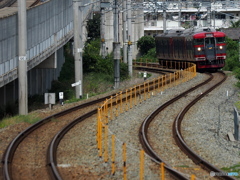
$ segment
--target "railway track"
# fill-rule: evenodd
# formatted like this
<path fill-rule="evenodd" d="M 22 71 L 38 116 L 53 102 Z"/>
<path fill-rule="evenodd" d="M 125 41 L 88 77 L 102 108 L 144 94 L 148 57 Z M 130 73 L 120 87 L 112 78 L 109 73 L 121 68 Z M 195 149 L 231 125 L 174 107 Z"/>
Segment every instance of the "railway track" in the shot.
<path fill-rule="evenodd" d="M 146 153 L 150 156 L 152 160 L 158 163 L 164 162 L 167 170 L 177 179 L 190 179 L 189 175 L 197 173 L 197 177 L 201 179 L 206 179 L 206 177 L 210 177 L 208 172 L 202 169 L 203 168 L 207 170 L 216 172 L 223 173 L 223 172 L 206 161 L 199 156 L 188 147 L 183 138 L 181 134 L 181 122 L 184 115 L 190 107 L 207 94 L 219 85 L 226 79 L 225 75 L 221 74 L 222 77 L 220 81 L 215 77 L 215 81 L 212 74 L 205 82 L 201 83 L 194 87 L 184 92 L 167 102 L 160 106 L 145 119 L 141 126 L 139 130 L 139 135 L 140 141 Z M 191 99 L 189 104 L 178 114 L 176 114 L 176 119 L 174 122 L 168 119 L 167 115 L 164 115 L 163 110 L 172 107 L 167 110 L 169 115 L 169 109 L 173 109 L 172 104 L 184 97 L 185 97 L 191 92 L 203 86 L 204 84 L 206 90 L 201 94 L 194 99 Z M 176 153 L 173 149 L 179 150 L 174 143 L 170 143 L 175 141 L 171 140 L 170 136 L 173 136 L 175 140 L 182 150 L 187 154 L 187 156 L 191 158 L 198 166 L 194 166 L 194 168 L 185 168 L 188 170 L 181 170 L 182 174 L 177 171 L 175 166 L 173 169 L 172 163 L 167 162 L 171 160 L 165 160 L 167 156 L 170 156 L 170 154 L 173 154 L 170 159 L 179 158 L 176 161 L 187 164 L 191 164 L 189 160 L 181 160 L 185 158 L 182 154 Z M 166 127 L 165 128 L 173 129 L 173 132 L 169 132 L 165 137 L 158 138 L 153 138 L 150 136 L 154 136 L 156 132 L 150 132 L 149 127 L 153 126 L 157 126 L 156 120 L 159 113 L 162 113 L 161 116 L 166 118 L 168 122 L 161 122 L 161 126 L 164 124 Z M 167 148 L 165 147 L 156 147 L 156 140 L 165 140 L 169 143 L 167 146 L 171 146 L 169 144 L 171 144 L 173 147 L 167 149 L 171 149 L 168 154 L 163 154 L 159 155 L 163 150 L 161 152 L 161 148 Z M 222 176 L 221 179 L 235 179 L 232 177 L 226 176 Z M 210 84 L 214 79 L 214 85 Z M 199 171 L 195 171 L 196 168 Z M 179 170 L 182 168 L 177 168 Z"/>
<path fill-rule="evenodd" d="M 31 126 L 19 134 L 11 143 L 6 150 L 2 161 L 3 163 L 3 173 L 4 179 L 14 179 L 17 177 L 23 177 L 26 179 L 41 179 L 42 176 L 44 179 L 48 179 L 48 174 L 46 168 L 45 155 L 46 157 L 48 144 L 50 143 L 53 136 L 63 127 L 69 123 L 74 119 L 85 114 L 85 112 L 91 111 L 97 108 L 99 103 L 105 99 L 105 97 L 100 99 L 83 104 L 77 106 L 66 110 L 48 117 L 42 120 Z M 39 146 L 38 143 L 40 140 L 45 142 Z M 47 126 L 55 127 L 51 129 Z M 19 161 L 21 164 L 19 165 Z"/>
<path fill-rule="evenodd" d="M 113 94 L 87 103 L 79 105 L 56 114 L 50 116 L 42 120 L 31 126 L 19 134 L 9 145 L 5 152 L 2 160 L 3 166 L 3 175 L 4 179 L 15 179 L 15 177 L 23 177 L 26 179 L 37 179 L 41 178 L 48 179 L 49 175 L 46 168 L 49 168 L 51 173 L 51 178 L 56 179 L 60 179 L 60 176 L 57 170 L 56 163 L 56 156 L 57 146 L 66 132 L 78 123 L 82 121 L 86 118 L 96 113 L 99 103 L 112 96 Z M 38 143 L 40 141 L 44 141 L 44 147 L 39 146 Z M 56 125 L 54 129 L 47 129 L 50 124 L 52 126 Z M 48 153 L 48 159 L 46 164 L 45 159 L 46 158 L 42 158 Z M 145 90 L 142 89 L 139 93 L 143 93 Z M 21 165 L 17 164 L 21 161 Z"/>

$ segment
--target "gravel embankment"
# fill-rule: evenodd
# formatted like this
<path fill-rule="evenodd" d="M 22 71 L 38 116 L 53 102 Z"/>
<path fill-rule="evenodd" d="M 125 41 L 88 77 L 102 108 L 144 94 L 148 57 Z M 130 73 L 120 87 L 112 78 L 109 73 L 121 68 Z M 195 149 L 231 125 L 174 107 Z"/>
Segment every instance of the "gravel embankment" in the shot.
<path fill-rule="evenodd" d="M 96 137 L 95 130 L 96 118 L 92 118 L 92 120 L 84 124 L 85 129 L 82 124 L 78 126 L 66 136 L 67 138 L 60 143 L 59 154 L 65 154 L 70 156 L 70 160 L 68 156 L 60 156 L 58 160 L 58 164 L 69 164 L 70 168 L 64 167 L 60 168 L 66 173 L 77 178 L 82 177 L 97 177 L 104 179 L 117 179 L 122 178 L 123 174 L 122 169 L 122 146 L 123 142 L 127 144 L 127 174 L 129 179 L 139 179 L 139 156 L 141 148 L 138 137 L 138 130 L 143 119 L 158 106 L 173 98 L 181 92 L 191 87 L 200 81 L 204 81 L 207 77 L 203 74 L 198 74 L 195 78 L 190 81 L 168 89 L 163 92 L 151 97 L 144 102 L 134 107 L 130 110 L 121 114 L 114 120 L 109 122 L 109 140 L 111 134 L 116 135 L 116 155 L 115 164 L 117 169 L 115 175 L 111 177 L 111 152 L 109 152 L 108 163 L 104 163 L 104 154 L 102 159 L 97 157 L 98 153 L 96 147 Z M 239 148 L 240 146 L 238 142 L 230 142 L 227 137 L 227 133 L 233 130 L 233 105 L 238 99 L 238 89 L 233 86 L 238 81 L 230 74 L 226 81 L 218 88 L 212 92 L 189 110 L 197 113 L 190 112 L 186 117 L 182 125 L 185 138 L 188 144 L 194 144 L 193 149 L 200 153 L 201 156 L 220 168 L 233 165 L 239 162 Z M 148 159 L 145 154 L 145 172 L 144 170 L 145 179 L 159 179 L 159 169 L 157 169 L 153 162 Z M 85 172 L 85 176 L 81 173 L 71 172 L 72 167 L 81 168 L 81 172 Z M 76 157 L 76 152 L 81 152 Z M 159 129 L 164 133 L 165 129 Z M 109 142 L 108 147 L 112 146 Z M 68 143 L 71 138 L 71 143 Z M 226 96 L 228 90 L 228 97 Z"/>
<path fill-rule="evenodd" d="M 96 116 L 92 117 L 89 121 L 80 124 L 74 127 L 74 129 L 67 133 L 64 139 L 60 142 L 58 150 L 58 165 L 62 175 L 68 179 L 123 179 L 122 145 L 124 141 L 127 145 L 127 175 L 128 179 L 139 179 L 139 160 L 141 147 L 138 136 L 138 130 L 144 118 L 157 107 L 199 82 L 207 78 L 205 74 L 198 74 L 196 78 L 172 88 L 167 89 L 163 92 L 151 97 L 142 103 L 135 106 L 130 110 L 121 114 L 115 119 L 109 122 L 109 132 L 108 136 L 110 140 L 112 133 L 116 135 L 115 143 L 116 155 L 115 163 L 116 167 L 116 171 L 114 176 L 111 175 L 111 152 L 109 151 L 108 162 L 104 164 L 104 153 L 102 158 L 98 158 L 98 152 L 96 144 Z M 185 140 L 203 157 L 220 168 L 233 165 L 240 162 L 239 154 L 240 148 L 239 142 L 230 142 L 227 137 L 227 133 L 233 130 L 233 106 L 235 102 L 239 100 L 239 90 L 233 86 L 238 81 L 230 74 L 226 81 L 220 87 L 213 91 L 206 97 L 199 101 L 190 111 L 186 116 L 182 124 Z M 145 168 L 144 173 L 145 179 L 150 179 L 152 180 L 159 179 L 159 170 L 151 160 L 145 155 Z M 3 153 L 8 143 L 21 129 L 16 129 L 16 133 L 10 126 L 1 131 L 2 142 L 0 151 Z M 158 127 L 163 133 L 166 129 Z M 45 110 L 43 113 L 48 114 L 49 110 Z M 111 144 L 109 142 L 108 147 L 110 149 Z M 7 135 L 12 132 L 12 136 Z"/>

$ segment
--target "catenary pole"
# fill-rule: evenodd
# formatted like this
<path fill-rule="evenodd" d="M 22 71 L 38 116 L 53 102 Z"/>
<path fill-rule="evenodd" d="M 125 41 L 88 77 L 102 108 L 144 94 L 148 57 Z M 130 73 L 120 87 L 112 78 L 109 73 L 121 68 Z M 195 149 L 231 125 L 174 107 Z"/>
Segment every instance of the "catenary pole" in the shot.
<path fill-rule="evenodd" d="M 126 63 L 127 63 L 127 43 L 126 45 L 127 41 L 127 19 L 126 4 L 126 0 L 123 0 L 122 4 L 123 2 L 123 62 Z"/>
<path fill-rule="evenodd" d="M 179 0 L 179 6 L 178 19 L 178 27 L 181 27 L 181 13 L 182 5 L 181 0 Z"/>
<path fill-rule="evenodd" d="M 105 35 L 105 11 L 104 13 L 105 9 L 105 8 L 101 6 L 101 27 L 100 25 L 101 31 L 101 49 L 100 53 L 103 58 L 107 57 L 106 56 L 106 50 Z M 101 3 L 102 5 L 102 0 Z"/>
<path fill-rule="evenodd" d="M 75 68 L 75 82 L 80 82 L 80 85 L 75 86 L 75 90 L 76 98 L 82 98 L 82 88 L 83 80 L 82 82 L 83 77 L 82 64 L 82 26 L 82 10 L 83 12 L 82 2 L 79 2 L 79 0 L 73 0 L 73 4 L 74 22 L 74 50 Z"/>
<path fill-rule="evenodd" d="M 128 34 L 128 67 L 129 75 L 131 78 L 132 74 L 132 17 L 131 4 L 131 0 L 127 0 L 127 18 Z"/>
<path fill-rule="evenodd" d="M 117 0 L 114 0 L 114 39 L 113 46 L 114 50 L 113 48 L 114 58 L 114 78 L 115 86 L 114 86 L 116 89 L 119 88 L 120 82 L 120 46 L 118 32 L 119 28 L 118 27 L 119 18 L 118 20 L 118 7 Z"/>
<path fill-rule="evenodd" d="M 27 60 L 26 55 L 27 39 L 26 28 L 27 30 L 26 15 L 26 1 L 24 0 L 18 0 L 18 40 L 19 48 L 18 46 L 19 54 L 19 62 L 18 69 L 19 89 L 19 114 L 22 115 L 27 115 L 28 113 L 28 91 L 27 72 Z"/>
<path fill-rule="evenodd" d="M 166 29 L 166 3 L 163 3 L 163 32 L 166 33 L 167 32 Z"/>

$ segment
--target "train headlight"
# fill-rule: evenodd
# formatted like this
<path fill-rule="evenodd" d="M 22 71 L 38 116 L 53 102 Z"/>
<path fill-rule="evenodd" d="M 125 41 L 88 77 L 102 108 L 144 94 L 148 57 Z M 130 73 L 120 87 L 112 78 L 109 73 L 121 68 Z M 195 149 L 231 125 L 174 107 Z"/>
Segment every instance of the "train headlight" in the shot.
<path fill-rule="evenodd" d="M 219 49 L 222 50 L 223 48 L 223 46 L 219 46 Z"/>
<path fill-rule="evenodd" d="M 198 47 L 197 50 L 200 51 L 201 51 L 201 47 Z"/>

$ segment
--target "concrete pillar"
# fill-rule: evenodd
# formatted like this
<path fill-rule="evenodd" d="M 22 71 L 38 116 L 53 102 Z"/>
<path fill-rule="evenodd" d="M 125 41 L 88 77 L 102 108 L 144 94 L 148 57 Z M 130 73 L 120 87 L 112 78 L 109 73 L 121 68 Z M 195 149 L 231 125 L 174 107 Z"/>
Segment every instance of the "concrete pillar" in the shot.
<path fill-rule="evenodd" d="M 78 82 L 80 81 L 82 83 L 79 85 L 75 86 L 75 94 L 76 98 L 82 98 L 82 90 L 81 92 L 83 79 L 82 77 L 83 75 L 82 66 L 82 48 L 83 48 L 82 44 L 83 30 L 82 32 L 83 18 L 83 7 L 81 7 L 82 3 L 83 2 L 73 1 L 74 23 L 74 50 L 75 68 L 75 81 Z"/>
<path fill-rule="evenodd" d="M 142 16 L 143 14 L 143 10 L 136 10 L 135 13 L 135 22 L 133 24 L 134 40 L 134 42 L 136 42 L 133 46 L 133 59 L 136 59 L 139 53 L 139 50 L 137 49 L 137 42 L 143 35 L 144 37 L 144 16 Z"/>
<path fill-rule="evenodd" d="M 126 5 L 126 0 L 123 0 L 123 13 L 122 17 L 123 23 L 123 62 L 126 63 L 127 63 L 127 44 L 126 44 L 128 40 L 127 39 L 127 20 Z"/>
<path fill-rule="evenodd" d="M 104 8 L 101 8 L 101 25 L 100 29 L 101 27 L 100 31 L 101 45 L 100 54 L 103 58 L 106 57 L 106 45 L 105 40 L 106 42 L 105 37 L 105 13 Z"/>
<path fill-rule="evenodd" d="M 118 35 L 119 33 L 119 41 L 122 48 L 123 45 L 123 40 L 122 42 L 123 38 L 123 30 L 122 32 L 123 26 L 123 13 L 120 12 L 119 15 L 119 28 L 118 33 L 119 31 Z"/>
<path fill-rule="evenodd" d="M 27 32 L 26 13 L 26 0 L 18 0 L 18 35 L 19 61 L 18 69 L 19 89 L 19 114 L 22 115 L 27 115 L 28 113 L 28 92 L 27 73 L 27 59 L 26 55 L 27 41 Z"/>
<path fill-rule="evenodd" d="M 132 43 L 134 39 L 133 40 L 132 27 L 133 27 L 132 24 L 132 12 L 131 8 L 132 8 L 131 4 L 131 0 L 127 0 L 127 18 L 128 34 L 128 40 L 130 44 L 128 46 L 128 66 L 129 76 L 131 77 L 133 72 L 131 71 L 133 71 L 132 66 Z"/>
<path fill-rule="evenodd" d="M 114 40 L 113 25 L 113 12 L 112 10 L 108 10 L 110 11 L 106 12 L 105 16 L 106 18 L 105 35 L 106 35 L 105 39 L 106 41 L 106 45 L 107 53 L 111 53 L 113 50 L 113 44 L 112 44 Z"/>

